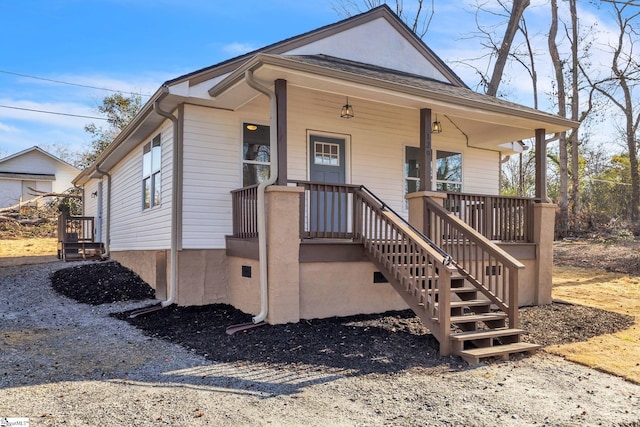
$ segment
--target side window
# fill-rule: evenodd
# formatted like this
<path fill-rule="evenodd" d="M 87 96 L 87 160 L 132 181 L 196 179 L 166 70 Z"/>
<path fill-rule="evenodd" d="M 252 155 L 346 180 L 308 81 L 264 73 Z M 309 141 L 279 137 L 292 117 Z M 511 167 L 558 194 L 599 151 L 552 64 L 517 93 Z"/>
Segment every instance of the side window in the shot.
<path fill-rule="evenodd" d="M 435 182 L 435 191 L 452 192 L 462 192 L 462 154 L 448 151 L 437 150 L 434 162 Z M 420 168 L 419 159 L 419 148 L 407 146 L 405 150 L 404 179 L 404 194 L 406 194 L 419 191 L 420 185 L 419 172 Z"/>
<path fill-rule="evenodd" d="M 143 209 L 148 209 L 160 205 L 161 201 L 161 144 L 159 133 L 152 141 L 146 144 L 143 149 Z"/>
<path fill-rule="evenodd" d="M 407 146 L 405 149 L 404 180 L 404 195 L 411 193 L 416 192 L 420 189 L 419 168 L 418 158 L 419 148 L 417 147 L 411 147 Z"/>
<path fill-rule="evenodd" d="M 251 123 L 244 123 L 243 126 L 242 168 L 243 180 L 243 187 L 245 187 L 260 183 L 267 180 L 270 175 L 270 127 Z"/>
<path fill-rule="evenodd" d="M 436 151 L 436 162 L 435 166 L 436 174 L 436 191 L 455 192 L 462 192 L 462 154 L 453 152 L 443 151 Z"/>

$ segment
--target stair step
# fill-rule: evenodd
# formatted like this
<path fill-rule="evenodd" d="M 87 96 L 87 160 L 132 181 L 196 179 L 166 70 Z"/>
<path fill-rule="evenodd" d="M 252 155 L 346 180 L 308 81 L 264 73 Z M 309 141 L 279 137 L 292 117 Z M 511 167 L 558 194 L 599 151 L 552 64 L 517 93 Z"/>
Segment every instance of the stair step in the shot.
<path fill-rule="evenodd" d="M 483 321 L 499 320 L 507 318 L 507 314 L 502 312 L 497 312 L 493 313 L 485 313 L 469 315 L 455 316 L 450 316 L 450 323 L 470 323 L 474 322 Z"/>
<path fill-rule="evenodd" d="M 471 331 L 456 333 L 451 333 L 450 338 L 455 341 L 466 341 L 483 339 L 490 338 L 495 338 L 507 336 L 519 335 L 525 332 L 521 329 L 501 328 L 497 329 L 483 330 Z"/>
<path fill-rule="evenodd" d="M 489 306 L 492 304 L 491 301 L 485 300 L 470 300 L 468 301 L 451 301 L 450 303 L 450 307 L 453 308 L 476 307 L 483 306 Z"/>
<path fill-rule="evenodd" d="M 515 343 L 490 347 L 472 349 L 460 351 L 457 355 L 471 365 L 475 365 L 478 364 L 480 359 L 489 357 L 500 356 L 505 360 L 509 359 L 509 355 L 514 353 L 531 352 L 538 350 L 542 346 L 535 344 L 519 342 L 520 343 Z"/>

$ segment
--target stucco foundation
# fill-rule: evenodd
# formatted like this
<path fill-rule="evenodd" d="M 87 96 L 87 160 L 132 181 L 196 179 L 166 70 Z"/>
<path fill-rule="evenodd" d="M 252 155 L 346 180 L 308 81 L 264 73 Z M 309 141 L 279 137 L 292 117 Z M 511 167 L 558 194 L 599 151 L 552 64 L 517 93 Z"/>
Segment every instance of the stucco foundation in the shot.
<path fill-rule="evenodd" d="M 229 299 L 227 294 L 228 274 L 227 258 L 225 249 L 190 249 L 178 251 L 178 280 L 176 292 L 176 304 L 181 305 L 203 305 L 217 303 L 228 303 Z"/>
<path fill-rule="evenodd" d="M 259 264 L 258 260 L 246 258 L 228 256 L 228 299 L 230 304 L 243 312 L 256 315 L 260 312 L 260 287 Z M 252 277 L 243 277 L 242 272 L 243 266 L 251 270 L 245 272 Z"/>
<path fill-rule="evenodd" d="M 109 253 L 110 258 L 133 271 L 137 274 L 156 291 L 156 298 L 162 300 L 166 299 L 167 295 L 167 282 L 169 275 L 170 267 L 168 263 L 168 250 L 142 250 L 138 251 L 113 251 Z"/>
<path fill-rule="evenodd" d="M 228 277 L 227 257 L 225 249 L 204 249 L 200 250 L 184 250 L 178 252 L 178 274 L 176 288 L 176 304 L 181 305 L 201 305 L 215 303 L 228 303 L 227 289 Z M 170 250 L 147 250 L 143 251 L 112 251 L 109 257 L 138 274 L 141 278 L 156 290 L 156 298 L 160 300 L 167 300 L 167 284 L 171 278 Z"/>
<path fill-rule="evenodd" d="M 390 310 L 401 310 L 409 308 L 389 283 L 373 283 L 373 275 L 377 270 L 371 262 L 335 262 L 333 263 L 300 263 L 300 317 L 304 319 L 321 318 L 359 314 L 384 312 Z"/>

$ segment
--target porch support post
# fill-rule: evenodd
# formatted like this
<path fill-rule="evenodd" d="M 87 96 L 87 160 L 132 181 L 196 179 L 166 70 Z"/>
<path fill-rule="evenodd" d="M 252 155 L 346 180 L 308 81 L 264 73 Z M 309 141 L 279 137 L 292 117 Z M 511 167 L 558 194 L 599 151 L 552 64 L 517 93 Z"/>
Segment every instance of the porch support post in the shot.
<path fill-rule="evenodd" d="M 408 222 L 432 240 L 434 236 L 436 224 L 431 224 L 431 220 L 428 212 L 425 208 L 425 199 L 429 198 L 441 205 L 442 207 L 447 196 L 447 193 L 427 191 L 418 192 L 410 193 L 405 196 L 408 202 Z"/>
<path fill-rule="evenodd" d="M 420 149 L 418 157 L 420 185 L 419 191 L 432 191 L 432 157 L 431 124 L 432 120 L 431 109 L 420 109 Z"/>
<path fill-rule="evenodd" d="M 555 217 L 555 210 L 557 206 L 554 203 L 535 203 L 533 209 L 534 219 L 533 223 L 534 231 L 534 235 L 533 240 L 536 245 L 535 285 L 533 299 L 534 305 L 550 304 L 552 301 L 552 276 L 553 254 L 553 248 Z"/>
<path fill-rule="evenodd" d="M 300 321 L 300 265 L 299 261 L 300 239 L 299 222 L 301 195 L 304 191 L 304 187 L 270 186 L 266 188 L 267 251 L 268 255 L 269 309 L 266 321 L 270 324 L 294 323 Z"/>
<path fill-rule="evenodd" d="M 287 186 L 287 81 L 282 79 L 277 79 L 275 82 L 275 90 L 277 106 L 277 135 L 278 157 L 278 177 L 275 185 Z"/>
<path fill-rule="evenodd" d="M 547 175 L 546 171 L 547 167 L 546 156 L 546 150 L 545 129 L 535 129 L 535 164 L 536 168 L 535 183 L 535 197 L 539 199 L 538 203 L 547 203 Z"/>

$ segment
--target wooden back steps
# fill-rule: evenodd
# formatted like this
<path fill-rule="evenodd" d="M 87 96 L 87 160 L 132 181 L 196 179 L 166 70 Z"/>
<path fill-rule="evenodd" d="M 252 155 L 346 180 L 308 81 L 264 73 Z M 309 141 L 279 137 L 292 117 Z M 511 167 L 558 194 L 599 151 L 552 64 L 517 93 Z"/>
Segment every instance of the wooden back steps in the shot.
<path fill-rule="evenodd" d="M 63 213 L 58 216 L 58 227 L 57 231 L 58 237 L 57 254 L 59 259 L 66 261 L 93 259 L 101 259 L 104 252 L 104 243 L 95 241 L 95 226 L 93 217 L 75 216 L 71 216 Z"/>
<path fill-rule="evenodd" d="M 518 328 L 517 298 L 500 297 L 483 285 L 482 281 L 471 275 L 425 236 L 408 224 L 378 200 L 365 194 L 358 194 L 358 216 L 364 218 L 358 237 L 362 242 L 370 259 L 380 270 L 394 288 L 439 341 L 441 355 L 456 355 L 472 365 L 478 364 L 481 359 L 493 357 L 504 359 L 515 353 L 530 353 L 540 349 L 539 345 L 521 342 L 521 335 L 524 331 Z M 517 303 L 514 309 L 505 300 Z M 517 292 L 517 283 L 513 292 Z"/>
<path fill-rule="evenodd" d="M 57 253 L 58 259 L 61 259 L 65 261 L 84 260 L 92 260 L 90 259 L 98 260 L 102 259 L 102 255 L 104 254 L 104 244 L 100 242 L 58 242 L 58 248 Z"/>

